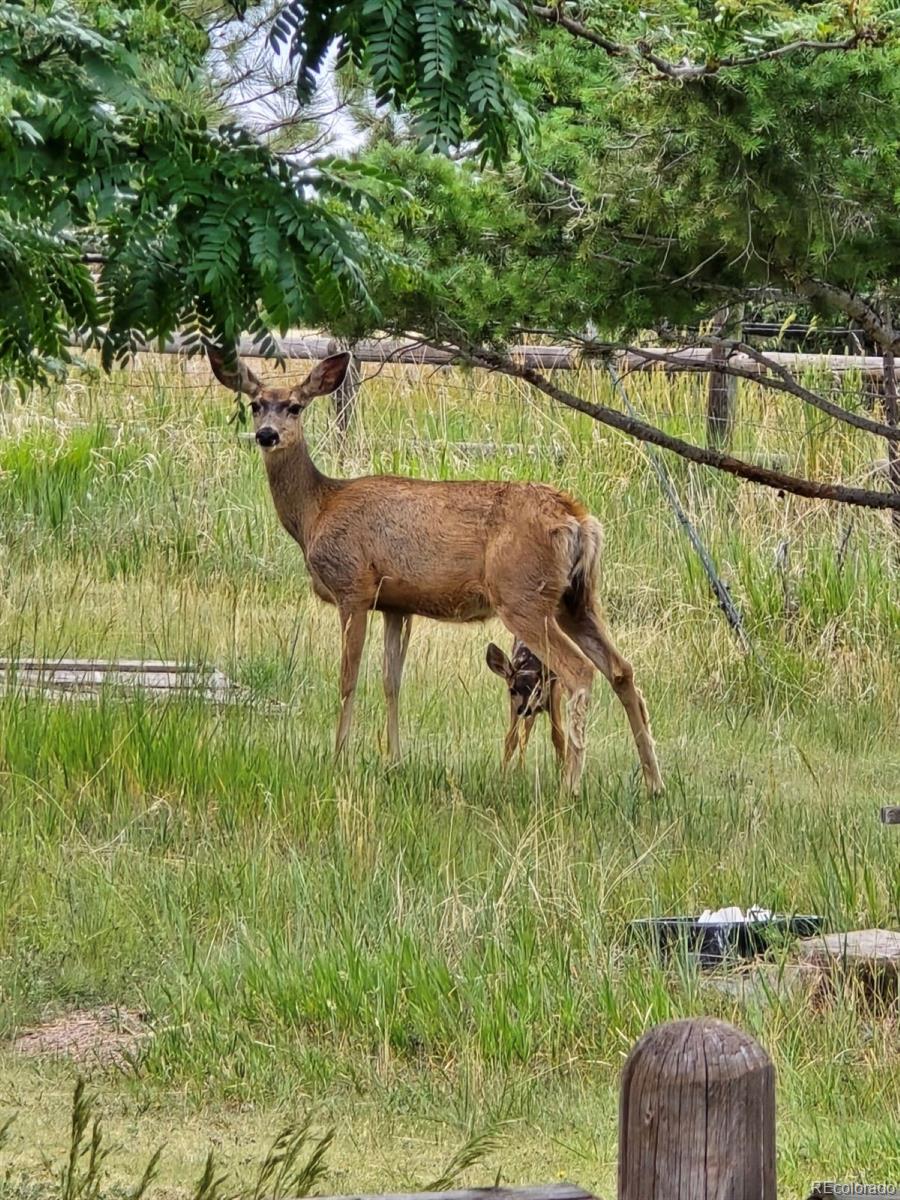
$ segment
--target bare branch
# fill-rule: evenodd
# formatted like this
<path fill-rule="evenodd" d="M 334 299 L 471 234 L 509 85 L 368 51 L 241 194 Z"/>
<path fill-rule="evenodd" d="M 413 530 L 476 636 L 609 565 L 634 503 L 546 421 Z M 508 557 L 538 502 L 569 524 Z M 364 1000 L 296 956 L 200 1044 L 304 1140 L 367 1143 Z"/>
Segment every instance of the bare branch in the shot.
<path fill-rule="evenodd" d="M 565 15 L 562 11 L 561 6 L 552 8 L 537 5 L 523 6 L 523 11 L 531 14 L 548 24 L 559 25 L 575 36 L 602 49 L 609 55 L 615 57 L 625 56 L 629 54 L 629 48 L 625 45 L 611 41 L 578 21 Z"/>
<path fill-rule="evenodd" d="M 812 277 L 798 277 L 792 280 L 792 284 L 800 296 L 808 300 L 823 302 L 845 313 L 858 323 L 873 339 L 882 348 L 900 352 L 900 338 L 895 337 L 886 327 L 879 314 L 863 297 L 823 280 Z"/>
<path fill-rule="evenodd" d="M 625 352 L 644 361 L 675 365 L 681 370 L 707 372 L 715 371 L 793 395 L 835 419 L 878 436 L 889 437 L 897 433 L 891 427 L 840 406 L 799 384 L 788 369 L 746 343 L 712 338 L 702 338 L 697 340 L 701 345 L 723 346 L 731 353 L 742 353 L 776 376 L 767 375 L 737 366 L 731 360 L 688 359 L 674 351 L 669 353 L 630 346 L 625 347 Z"/>
<path fill-rule="evenodd" d="M 691 81 L 716 75 L 722 70 L 746 68 L 803 51 L 811 52 L 816 54 L 851 51 L 865 45 L 873 45 L 883 40 L 883 35 L 875 28 L 864 28 L 842 40 L 811 40 L 803 39 L 751 55 L 726 57 L 703 64 L 675 64 L 654 54 L 647 43 L 639 42 L 636 48 L 641 57 L 655 66 L 662 76 L 679 81 Z"/>
<path fill-rule="evenodd" d="M 731 56 L 702 63 L 675 63 L 655 54 L 647 41 L 639 41 L 632 45 L 613 41 L 563 12 L 561 5 L 554 7 L 522 4 L 523 11 L 530 13 L 546 24 L 560 26 L 574 36 L 599 48 L 611 57 L 635 57 L 655 67 L 661 77 L 683 82 L 688 82 L 713 76 L 724 70 L 745 68 L 805 51 L 815 54 L 851 51 L 865 45 L 875 45 L 884 40 L 884 32 L 877 27 L 861 27 L 842 40 L 819 40 L 801 39 L 767 50 L 743 56 Z"/>
<path fill-rule="evenodd" d="M 442 344 L 441 348 L 455 354 L 461 361 L 522 379 L 558 402 L 637 439 L 670 450 L 689 461 L 708 466 L 776 490 L 815 499 L 836 501 L 868 508 L 900 510 L 900 494 L 881 492 L 806 479 L 747 462 L 716 450 L 705 449 L 668 434 L 654 426 L 604 405 L 589 402 L 559 387 L 532 368 L 519 365 L 500 353 L 483 349 L 467 350 Z"/>

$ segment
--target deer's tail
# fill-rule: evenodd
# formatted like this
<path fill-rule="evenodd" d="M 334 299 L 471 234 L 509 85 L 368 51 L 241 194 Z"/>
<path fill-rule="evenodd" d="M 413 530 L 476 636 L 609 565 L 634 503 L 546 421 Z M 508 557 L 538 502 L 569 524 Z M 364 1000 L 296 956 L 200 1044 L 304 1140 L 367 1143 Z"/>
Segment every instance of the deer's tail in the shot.
<path fill-rule="evenodd" d="M 596 584 L 602 548 L 603 532 L 599 520 L 588 514 L 577 518 L 577 524 L 572 533 L 572 556 L 568 584 L 563 596 L 563 603 L 571 612 L 576 613 L 593 608 L 595 604 Z"/>

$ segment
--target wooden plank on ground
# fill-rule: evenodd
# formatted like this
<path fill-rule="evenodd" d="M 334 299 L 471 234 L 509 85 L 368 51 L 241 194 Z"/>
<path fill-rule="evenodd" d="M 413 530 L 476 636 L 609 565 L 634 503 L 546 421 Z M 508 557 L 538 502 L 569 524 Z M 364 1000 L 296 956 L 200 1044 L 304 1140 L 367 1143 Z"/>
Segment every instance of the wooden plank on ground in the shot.
<path fill-rule="evenodd" d="M 0 663 L 0 692 L 14 691 L 89 699 L 98 696 L 102 690 L 140 691 L 157 696 L 168 694 L 193 694 L 217 701 L 237 698 L 238 692 L 222 672 L 189 664 L 153 660 L 23 659 L 2 659 Z"/>
<path fill-rule="evenodd" d="M 0 659 L 0 671 L 19 670 L 28 670 L 41 671 L 49 669 L 58 670 L 91 670 L 97 672 L 166 672 L 170 673 L 195 672 L 199 669 L 195 664 L 158 660 L 110 660 L 65 658 L 55 659 L 29 659 Z"/>
<path fill-rule="evenodd" d="M 900 994 L 900 932 L 883 929 L 867 929 L 829 934 L 800 941 L 798 947 L 801 959 L 823 969 L 824 976 L 832 987 L 842 980 L 850 980 L 856 987 L 859 997 L 867 1002 L 876 1001 L 880 1004 L 894 1004 Z"/>
<path fill-rule="evenodd" d="M 596 1200 L 593 1194 L 580 1187 L 566 1183 L 516 1187 L 494 1187 L 437 1192 L 370 1194 L 353 1193 L 340 1197 L 321 1197 L 316 1200 Z"/>
<path fill-rule="evenodd" d="M 875 964 L 887 970 L 900 973 L 900 932 L 876 928 L 834 933 L 801 940 L 799 944 L 800 953 L 803 960 L 821 966 L 841 965 L 850 968 L 857 964 Z"/>

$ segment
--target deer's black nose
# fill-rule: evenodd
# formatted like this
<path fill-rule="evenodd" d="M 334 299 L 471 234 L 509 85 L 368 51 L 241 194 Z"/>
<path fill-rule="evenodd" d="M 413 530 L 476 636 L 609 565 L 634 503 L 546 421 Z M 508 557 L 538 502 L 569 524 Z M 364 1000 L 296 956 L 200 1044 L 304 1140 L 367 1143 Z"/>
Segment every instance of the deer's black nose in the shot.
<path fill-rule="evenodd" d="M 259 445 L 263 447 L 269 448 L 277 445 L 280 439 L 277 431 L 269 427 L 265 427 L 258 430 L 256 434 L 256 440 Z"/>

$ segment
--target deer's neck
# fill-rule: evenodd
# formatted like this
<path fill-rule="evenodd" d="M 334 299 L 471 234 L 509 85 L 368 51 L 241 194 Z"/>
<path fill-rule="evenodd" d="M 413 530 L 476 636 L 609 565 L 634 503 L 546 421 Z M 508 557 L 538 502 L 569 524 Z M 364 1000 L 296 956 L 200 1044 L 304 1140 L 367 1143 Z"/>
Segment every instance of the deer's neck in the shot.
<path fill-rule="evenodd" d="M 326 494 L 336 486 L 336 482 L 327 478 L 318 470 L 309 453 L 305 440 L 301 439 L 291 447 L 263 455 L 274 505 L 280 521 L 305 552 L 312 530 Z"/>

